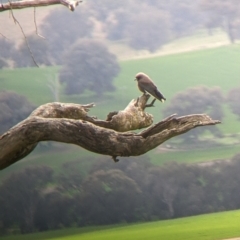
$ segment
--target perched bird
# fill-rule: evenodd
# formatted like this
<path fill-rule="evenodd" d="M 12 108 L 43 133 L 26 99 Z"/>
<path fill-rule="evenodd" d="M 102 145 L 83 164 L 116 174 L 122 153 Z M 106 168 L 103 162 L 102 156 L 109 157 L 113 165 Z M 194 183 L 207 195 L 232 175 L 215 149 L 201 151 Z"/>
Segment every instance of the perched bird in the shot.
<path fill-rule="evenodd" d="M 155 98 L 162 102 L 164 102 L 166 99 L 163 95 L 157 88 L 156 86 L 150 78 L 149 76 L 141 72 L 136 74 L 135 79 L 136 80 L 138 81 L 138 86 L 139 90 L 145 94 L 147 92 L 153 96 Z"/>

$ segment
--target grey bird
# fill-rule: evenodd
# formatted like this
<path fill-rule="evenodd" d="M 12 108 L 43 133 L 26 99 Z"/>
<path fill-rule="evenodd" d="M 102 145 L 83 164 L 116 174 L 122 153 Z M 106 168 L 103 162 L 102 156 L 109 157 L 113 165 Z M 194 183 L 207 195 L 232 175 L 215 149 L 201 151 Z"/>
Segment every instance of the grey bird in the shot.
<path fill-rule="evenodd" d="M 136 74 L 135 79 L 136 80 L 138 81 L 138 86 L 139 90 L 145 94 L 147 92 L 153 96 L 155 98 L 162 102 L 164 102 L 166 99 L 163 95 L 157 88 L 153 81 L 151 80 L 149 76 L 144 73 L 140 72 Z"/>

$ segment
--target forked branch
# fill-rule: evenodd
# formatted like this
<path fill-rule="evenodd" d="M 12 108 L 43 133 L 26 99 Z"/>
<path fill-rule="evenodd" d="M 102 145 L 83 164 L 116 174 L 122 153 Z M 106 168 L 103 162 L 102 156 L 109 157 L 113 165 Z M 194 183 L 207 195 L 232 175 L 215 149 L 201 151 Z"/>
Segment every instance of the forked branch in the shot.
<path fill-rule="evenodd" d="M 87 113 L 94 104 L 82 105 L 74 104 L 52 103 L 43 105 L 36 109 L 29 117 L 12 128 L 0 137 L 0 169 L 3 169 L 23 158 L 31 152 L 40 141 L 54 141 L 74 144 L 96 153 L 112 156 L 112 157 L 117 162 L 117 156 L 136 156 L 141 155 L 155 148 L 167 140 L 173 137 L 184 133 L 196 127 L 210 125 L 214 125 L 221 122 L 217 120 L 213 120 L 208 116 L 204 114 L 197 114 L 180 117 L 173 115 L 152 126 L 153 116 L 143 111 L 149 97 L 146 94 L 137 100 L 132 100 L 126 108 L 122 111 L 112 113 L 105 121 L 90 117 Z M 127 131 L 149 127 L 140 133 L 129 132 Z"/>

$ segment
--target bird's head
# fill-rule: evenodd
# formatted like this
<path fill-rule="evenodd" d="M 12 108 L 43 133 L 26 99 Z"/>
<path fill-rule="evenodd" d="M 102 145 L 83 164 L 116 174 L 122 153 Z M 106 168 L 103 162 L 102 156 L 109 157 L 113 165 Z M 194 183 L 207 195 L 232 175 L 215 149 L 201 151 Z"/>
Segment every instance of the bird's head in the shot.
<path fill-rule="evenodd" d="M 144 76 L 148 76 L 142 72 L 138 72 L 140 73 L 137 73 L 134 80 L 138 80 L 137 81 L 141 80 Z"/>

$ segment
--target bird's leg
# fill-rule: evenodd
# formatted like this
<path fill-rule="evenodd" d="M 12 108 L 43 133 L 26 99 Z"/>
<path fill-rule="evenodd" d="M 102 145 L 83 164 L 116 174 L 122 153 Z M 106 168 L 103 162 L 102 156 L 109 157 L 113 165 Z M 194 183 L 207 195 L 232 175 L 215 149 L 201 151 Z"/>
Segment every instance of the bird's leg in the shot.
<path fill-rule="evenodd" d="M 150 104 L 147 104 L 146 103 L 145 108 L 148 107 L 154 107 L 154 104 L 156 100 L 156 98 L 154 98 Z"/>

